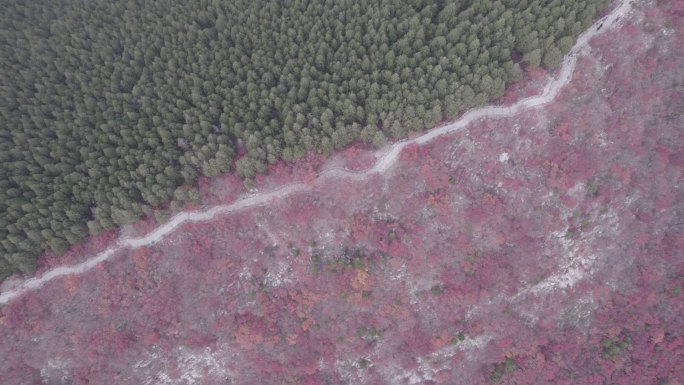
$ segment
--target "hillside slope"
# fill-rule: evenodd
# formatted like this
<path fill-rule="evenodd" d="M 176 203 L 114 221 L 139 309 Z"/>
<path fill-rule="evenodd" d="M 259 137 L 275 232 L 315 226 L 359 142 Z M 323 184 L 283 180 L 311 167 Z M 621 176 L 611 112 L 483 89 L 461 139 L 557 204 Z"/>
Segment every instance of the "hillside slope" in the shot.
<path fill-rule="evenodd" d="M 388 172 L 360 180 L 352 177 L 312 179 L 304 161 L 289 169 L 278 168 L 256 183 L 262 189 L 288 182 L 302 182 L 308 190 L 202 223 L 186 224 L 154 245 L 120 253 L 87 273 L 50 281 L 40 290 L 28 292 L 2 307 L 0 321 L 0 381 L 4 384 L 46 383 L 189 384 L 491 384 L 672 384 L 683 383 L 684 351 L 684 256 L 682 172 L 684 168 L 681 103 L 684 98 L 684 7 L 681 1 L 637 3 L 637 10 L 618 28 L 597 36 L 579 58 L 572 80 L 550 105 L 505 118 L 486 118 L 429 143 L 405 146 Z M 363 170 L 374 162 L 374 152 L 354 146 L 319 167 Z M 526 85 L 515 88 L 505 99 L 517 99 L 546 85 L 546 78 L 533 76 Z M 203 193 L 231 194 L 220 179 L 205 184 Z"/>

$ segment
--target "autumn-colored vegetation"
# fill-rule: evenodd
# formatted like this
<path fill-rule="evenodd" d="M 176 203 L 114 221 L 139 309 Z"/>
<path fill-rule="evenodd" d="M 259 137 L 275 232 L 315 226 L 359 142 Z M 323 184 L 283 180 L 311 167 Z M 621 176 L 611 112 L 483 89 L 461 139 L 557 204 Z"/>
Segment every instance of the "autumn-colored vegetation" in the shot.
<path fill-rule="evenodd" d="M 682 384 L 684 361 L 684 251 L 682 172 L 684 168 L 681 107 L 684 79 L 684 7 L 681 0 L 641 5 L 631 22 L 592 41 L 591 54 L 580 58 L 573 80 L 552 105 L 508 119 L 483 120 L 460 132 L 424 145 L 407 147 L 390 173 L 362 181 L 327 179 L 313 190 L 261 207 L 223 216 L 210 223 L 188 224 L 153 246 L 123 253 L 86 274 L 54 280 L 38 291 L 27 294 L 0 309 L 0 383 L 243 384 Z M 313 155 L 291 168 L 274 164 L 272 174 L 256 181 L 259 189 L 294 180 L 307 181 L 316 170 L 330 165 Z M 235 197 L 238 181 L 228 178 L 201 181 L 201 195 L 205 201 L 225 201 Z M 334 166 L 366 164 L 370 152 L 360 146 L 331 161 Z M 529 88 L 514 88 L 522 95 Z"/>

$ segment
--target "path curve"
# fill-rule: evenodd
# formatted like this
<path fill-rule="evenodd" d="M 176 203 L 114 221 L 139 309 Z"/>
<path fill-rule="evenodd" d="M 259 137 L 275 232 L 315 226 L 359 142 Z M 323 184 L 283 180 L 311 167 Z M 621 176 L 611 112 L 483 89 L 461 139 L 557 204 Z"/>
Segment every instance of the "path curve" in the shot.
<path fill-rule="evenodd" d="M 409 140 L 405 139 L 378 150 L 376 163 L 369 169 L 362 171 L 353 171 L 339 167 L 329 168 L 319 173 L 313 182 L 328 178 L 349 178 L 355 180 L 364 180 L 372 175 L 385 173 L 395 164 L 401 151 L 408 145 L 413 144 L 420 145 L 431 141 L 439 136 L 461 130 L 471 123 L 484 118 L 500 118 L 514 116 L 525 110 L 539 108 L 553 101 L 562 87 L 570 81 L 579 56 L 592 38 L 612 28 L 632 10 L 632 0 L 620 0 L 610 13 L 597 21 L 586 31 L 579 36 L 575 45 L 564 60 L 558 76 L 547 83 L 540 94 L 522 99 L 510 106 L 488 106 L 470 110 L 459 119 L 449 124 L 432 129 L 421 135 Z M 198 211 L 181 212 L 175 215 L 167 222 L 141 237 L 121 237 L 111 246 L 97 255 L 77 264 L 57 267 L 47 271 L 39 277 L 30 278 L 11 289 L 0 294 L 0 305 L 5 304 L 27 292 L 40 289 L 46 283 L 56 278 L 73 274 L 82 274 L 109 259 L 119 251 L 126 249 L 134 249 L 153 244 L 174 231 L 181 225 L 187 222 L 202 222 L 211 220 L 217 216 L 267 204 L 273 199 L 281 199 L 299 192 L 312 191 L 312 183 L 307 184 L 298 182 L 287 184 L 267 192 L 244 195 L 233 203 L 215 206 L 206 210 Z"/>

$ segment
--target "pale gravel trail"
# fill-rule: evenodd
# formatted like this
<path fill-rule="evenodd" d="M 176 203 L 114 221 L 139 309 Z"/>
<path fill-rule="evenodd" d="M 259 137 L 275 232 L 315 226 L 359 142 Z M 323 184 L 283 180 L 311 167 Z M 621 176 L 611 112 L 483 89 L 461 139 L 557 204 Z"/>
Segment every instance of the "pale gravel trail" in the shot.
<path fill-rule="evenodd" d="M 378 151 L 376 163 L 368 170 L 356 172 L 337 167 L 324 170 L 310 183 L 292 183 L 268 192 L 246 195 L 230 204 L 216 206 L 202 211 L 181 212 L 173 216 L 171 220 L 142 237 L 122 237 L 107 249 L 81 263 L 53 268 L 39 277 L 33 277 L 0 294 L 0 305 L 5 304 L 27 292 L 39 289 L 46 283 L 56 278 L 73 274 L 81 274 L 93 268 L 123 249 L 134 249 L 153 244 L 174 231 L 182 224 L 188 222 L 202 222 L 211 220 L 217 215 L 230 213 L 266 204 L 275 199 L 281 199 L 298 192 L 312 191 L 312 186 L 318 181 L 328 178 L 350 178 L 354 180 L 364 180 L 372 175 L 385 173 L 395 164 L 401 151 L 409 144 L 424 144 L 442 135 L 461 130 L 473 122 L 486 118 L 495 118 L 512 117 L 525 110 L 539 108 L 553 101 L 562 87 L 570 81 L 576 65 L 578 57 L 593 37 L 603 33 L 613 27 L 628 14 L 632 7 L 632 0 L 620 0 L 610 13 L 597 21 L 586 31 L 580 35 L 575 45 L 564 60 L 558 77 L 548 82 L 541 94 L 523 99 L 510 106 L 489 106 L 471 110 L 454 122 L 431 130 L 420 136 L 409 140 L 401 140 Z"/>

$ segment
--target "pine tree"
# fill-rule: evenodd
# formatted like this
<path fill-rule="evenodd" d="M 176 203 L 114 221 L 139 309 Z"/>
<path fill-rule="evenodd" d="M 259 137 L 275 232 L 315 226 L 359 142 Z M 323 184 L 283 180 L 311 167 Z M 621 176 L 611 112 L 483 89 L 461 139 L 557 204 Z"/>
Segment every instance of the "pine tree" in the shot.
<path fill-rule="evenodd" d="M 544 67 L 549 68 L 554 68 L 559 66 L 562 62 L 562 55 L 560 50 L 556 47 L 551 47 L 544 55 L 543 61 Z"/>
<path fill-rule="evenodd" d="M 4 44 L 0 45 L 0 65 L 6 74 L 0 93 L 0 248 L 11 256 L 0 269 L 28 268 L 46 248 L 79 241 L 86 235 L 110 229 L 168 205 L 177 186 L 195 183 L 199 175 L 211 176 L 232 170 L 236 154 L 242 154 L 233 171 L 249 180 L 280 159 L 291 162 L 309 151 L 330 151 L 360 140 L 378 145 L 388 136 L 398 138 L 501 96 L 506 85 L 521 78 L 521 68 L 511 60 L 522 54 L 524 66 L 558 67 L 579 34 L 610 0 L 427 2 L 364 2 L 357 0 L 330 3 L 306 2 L 283 7 L 270 0 L 224 2 L 149 2 L 93 0 L 89 2 L 38 0 L 8 3 L 1 14 Z"/>

